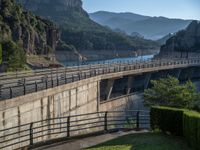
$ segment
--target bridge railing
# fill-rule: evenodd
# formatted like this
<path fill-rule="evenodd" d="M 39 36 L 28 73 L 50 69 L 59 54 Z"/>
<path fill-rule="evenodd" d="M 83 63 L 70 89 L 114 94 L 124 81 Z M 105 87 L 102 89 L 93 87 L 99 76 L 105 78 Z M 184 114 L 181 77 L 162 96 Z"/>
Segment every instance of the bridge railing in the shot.
<path fill-rule="evenodd" d="M 173 60 L 167 60 L 163 59 L 161 60 L 157 60 L 133 61 L 129 61 L 121 63 L 105 64 L 99 64 L 95 65 L 83 66 L 70 67 L 53 69 L 38 70 L 32 71 L 16 72 L 8 73 L 4 73 L 0 74 L 0 76 L 1 86 L 3 83 L 4 87 L 7 83 L 8 84 L 20 82 L 22 83 L 25 80 L 32 80 L 37 78 L 41 78 L 50 77 L 61 74 L 68 73 L 76 72 L 80 72 L 97 69 L 100 68 L 107 68 L 113 66 L 122 66 L 133 65 L 149 63 L 164 62 L 169 62 Z M 178 61 L 174 59 L 173 61 Z"/>
<path fill-rule="evenodd" d="M 107 67 L 111 65 L 122 65 L 138 63 L 144 62 L 161 61 L 169 61 L 169 59 L 155 59 L 153 60 L 134 60 L 120 61 L 108 63 L 96 64 L 84 65 L 76 66 L 64 67 L 48 69 L 42 69 L 27 71 L 19 71 L 3 73 L 0 73 L 0 80 L 6 80 L 10 79 L 23 78 L 33 76 L 42 76 L 50 74 L 55 74 L 67 72 L 78 71 L 83 71 L 85 70 L 98 68 Z M 180 59 L 173 59 L 174 61 Z M 182 60 L 184 60 L 183 58 Z"/>
<path fill-rule="evenodd" d="M 0 149 L 6 149 L 4 150 L 14 149 L 18 149 L 26 147 L 32 147 L 41 145 L 49 142 L 76 137 L 78 136 L 91 134 L 98 133 L 102 133 L 106 131 L 117 130 L 122 129 L 120 130 L 127 129 L 149 129 L 150 127 L 149 111 L 144 111 L 140 110 L 136 111 L 131 110 L 129 111 L 118 111 L 100 112 L 85 114 L 68 116 L 49 119 L 44 120 L 22 125 L 1 130 L 0 131 Z"/>
<path fill-rule="evenodd" d="M 22 78 L 21 80 L 15 81 L 11 81 L 9 82 L 1 80 L 0 95 L 0 100 L 9 99 L 20 96 L 39 91 L 70 83 L 97 76 L 112 73 L 122 72 L 127 71 L 136 70 L 141 71 L 141 69 L 149 69 L 147 68 L 153 69 L 168 68 L 172 67 L 173 68 L 192 65 L 190 66 L 200 65 L 200 59 L 195 59 L 189 60 L 185 59 L 183 60 L 154 60 L 150 61 L 138 62 L 122 64 L 112 64 L 105 66 L 97 68 L 85 70 L 83 71 L 78 71 L 69 73 L 65 72 L 58 73 L 46 75 L 40 78 Z"/>

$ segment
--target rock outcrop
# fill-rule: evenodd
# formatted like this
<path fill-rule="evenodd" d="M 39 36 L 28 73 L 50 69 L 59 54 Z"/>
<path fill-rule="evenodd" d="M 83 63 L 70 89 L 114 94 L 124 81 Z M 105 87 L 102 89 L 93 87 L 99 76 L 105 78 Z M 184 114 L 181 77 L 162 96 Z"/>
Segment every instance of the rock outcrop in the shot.
<path fill-rule="evenodd" d="M 164 56 L 169 56 L 182 57 L 186 57 L 193 56 L 191 57 L 198 56 L 199 58 L 200 54 L 200 22 L 196 21 L 194 21 L 184 30 L 180 31 L 168 40 L 167 40 L 166 44 L 161 47 L 161 50 L 159 56 L 166 57 Z"/>

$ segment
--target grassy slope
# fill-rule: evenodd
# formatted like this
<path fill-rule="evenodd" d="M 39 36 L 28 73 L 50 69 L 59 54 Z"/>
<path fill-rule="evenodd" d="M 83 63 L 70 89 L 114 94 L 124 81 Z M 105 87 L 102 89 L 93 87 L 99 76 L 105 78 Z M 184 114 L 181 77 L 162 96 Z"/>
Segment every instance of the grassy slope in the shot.
<path fill-rule="evenodd" d="M 146 133 L 142 134 L 134 134 L 128 135 L 112 140 L 96 146 L 89 149 L 90 150 L 191 150 L 184 141 L 184 140 L 178 137 L 176 137 L 165 135 L 158 133 Z"/>

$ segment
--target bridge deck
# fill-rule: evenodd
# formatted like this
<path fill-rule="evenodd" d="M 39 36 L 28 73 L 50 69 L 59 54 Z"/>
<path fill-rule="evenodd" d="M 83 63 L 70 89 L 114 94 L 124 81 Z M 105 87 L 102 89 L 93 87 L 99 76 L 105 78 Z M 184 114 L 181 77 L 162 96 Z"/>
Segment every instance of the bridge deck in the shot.
<path fill-rule="evenodd" d="M 30 72 L 30 71 L 26 72 L 22 72 L 5 74 L 0 74 L 0 100 L 9 99 L 23 95 L 39 91 L 74 82 L 82 80 L 93 77 L 100 76 L 100 79 L 103 79 L 126 75 L 143 73 L 148 72 L 152 72 L 161 70 L 165 70 L 177 68 L 181 68 L 195 66 L 200 66 L 200 59 L 188 59 L 166 60 L 153 60 L 149 61 L 131 62 L 124 63 L 104 64 L 91 65 L 87 66 L 75 67 L 66 68 L 41 70 L 37 71 Z"/>

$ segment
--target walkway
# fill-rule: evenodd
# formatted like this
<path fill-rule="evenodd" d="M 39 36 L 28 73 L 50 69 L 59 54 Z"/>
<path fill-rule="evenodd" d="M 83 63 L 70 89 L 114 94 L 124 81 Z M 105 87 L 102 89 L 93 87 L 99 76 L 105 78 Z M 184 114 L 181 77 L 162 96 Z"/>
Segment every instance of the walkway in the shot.
<path fill-rule="evenodd" d="M 97 136 L 88 137 L 83 139 L 71 141 L 58 143 L 50 145 L 47 146 L 34 149 L 35 150 L 80 150 L 88 148 L 92 146 L 99 145 L 97 144 L 103 143 L 110 140 L 129 134 L 137 133 L 141 133 L 150 132 L 146 130 L 141 130 L 143 131 L 134 131 L 124 132 L 120 131 L 118 132 L 105 134 Z"/>

